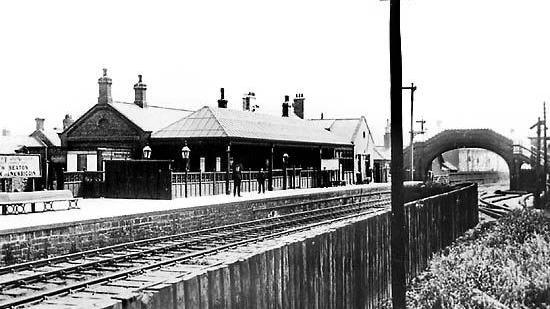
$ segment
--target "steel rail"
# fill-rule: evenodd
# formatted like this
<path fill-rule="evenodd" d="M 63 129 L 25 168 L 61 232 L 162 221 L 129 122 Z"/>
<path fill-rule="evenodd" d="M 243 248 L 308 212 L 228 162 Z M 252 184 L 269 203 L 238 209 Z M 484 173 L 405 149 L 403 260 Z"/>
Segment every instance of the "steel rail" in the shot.
<path fill-rule="evenodd" d="M 26 262 L 0 267 L 0 275 L 17 271 L 34 268 L 38 266 L 45 266 L 50 265 L 55 262 L 62 262 L 95 256 L 102 254 L 110 253 L 114 250 L 119 249 L 126 249 L 129 247 L 180 238 L 209 231 L 227 228 L 232 228 L 236 226 L 248 223 L 255 224 L 256 222 L 265 219 L 258 219 L 249 221 L 236 223 L 193 231 L 185 232 L 174 235 L 169 235 L 134 241 L 114 245 L 110 246 L 73 253 L 32 261 Z M 327 199 L 318 199 L 306 202 L 284 205 L 289 207 L 303 205 L 313 204 L 323 202 L 330 200 L 355 198 L 358 197 L 366 197 L 374 195 L 389 194 L 391 191 L 379 191 L 377 192 L 369 192 L 346 196 L 335 197 Z M 252 210 L 254 211 L 271 210 L 271 208 L 260 208 Z"/>
<path fill-rule="evenodd" d="M 357 211 L 363 214 L 365 209 L 374 208 L 371 204 L 388 202 L 390 199 L 384 199 L 364 201 L 337 206 L 324 208 L 265 219 L 255 220 L 243 223 L 240 227 L 252 225 L 251 222 L 260 223 L 266 223 L 269 221 L 275 221 L 275 223 L 267 225 L 261 225 L 242 230 L 237 230 L 230 234 L 218 234 L 211 237 L 204 237 L 186 242 L 169 245 L 143 251 L 134 252 L 126 255 L 112 257 L 106 260 L 99 260 L 84 264 L 80 264 L 73 267 L 56 270 L 50 272 L 37 274 L 24 278 L 19 278 L 6 282 L 2 282 L 5 288 L 11 284 L 27 285 L 34 280 L 41 280 L 62 274 L 65 275 L 71 272 L 76 272 L 95 267 L 99 265 L 111 265 L 118 261 L 126 261 L 130 259 L 128 255 L 132 257 L 138 257 L 167 251 L 170 248 L 178 248 L 197 243 L 210 241 L 230 236 L 240 238 L 240 234 L 249 234 L 253 231 L 259 232 L 266 231 L 271 231 L 288 226 L 316 220 L 323 220 L 323 218 L 346 214 Z M 79 286 L 86 286 L 98 282 L 107 280 L 112 280 L 113 276 L 118 277 L 122 274 L 135 273 L 137 269 L 144 270 L 166 262 L 158 262 L 105 276 L 91 279 L 68 286 L 50 290 L 20 298 L 10 300 L 6 303 L 0 304 L 0 308 L 7 308 L 40 299 L 46 296 L 56 295 L 65 291 L 73 290 Z M 251 240 L 245 240 L 216 247 L 215 249 L 208 249 L 188 254 L 184 254 L 180 256 L 169 260 L 177 261 L 183 259 L 187 259 L 205 254 L 211 250 L 217 251 L 227 247 L 236 246 L 253 241 L 255 238 Z M 223 229 L 207 229 L 218 231 Z M 291 219 L 290 221 L 282 221 L 280 220 Z M 277 233 L 287 233 L 289 232 L 283 231 Z M 340 218 L 331 220 L 342 220 Z M 240 224 L 233 224 L 233 227 Z M 359 207 L 353 207 L 359 205 Z"/>

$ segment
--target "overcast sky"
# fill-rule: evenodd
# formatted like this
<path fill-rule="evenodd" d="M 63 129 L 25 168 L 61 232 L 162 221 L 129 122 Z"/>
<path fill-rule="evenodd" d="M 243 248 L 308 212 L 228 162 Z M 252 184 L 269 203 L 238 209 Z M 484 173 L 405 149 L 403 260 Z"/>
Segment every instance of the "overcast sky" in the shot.
<path fill-rule="evenodd" d="M 241 108 L 241 96 L 249 90 L 257 93 L 257 101 L 264 112 L 279 114 L 283 95 L 304 92 L 306 117 L 352 117 L 366 115 L 376 140 L 381 141 L 385 122 L 389 115 L 389 44 L 388 37 L 389 1 L 368 0 L 314 1 L 287 0 L 271 1 L 88 1 L 5 1 L 0 8 L 1 47 L 0 52 L 0 128 L 7 128 L 16 133 L 30 133 L 34 128 L 34 117 L 46 117 L 46 127 L 60 126 L 63 115 L 70 113 L 76 118 L 97 102 L 97 79 L 105 66 L 113 80 L 113 99 L 133 102 L 133 85 L 140 73 L 148 87 L 149 104 L 193 109 L 206 105 L 216 105 L 220 87 L 225 87 L 230 108 Z M 492 128 L 509 136 L 513 128 L 517 137 L 526 137 L 530 126 L 542 112 L 542 102 L 550 99 L 550 42 L 550 0 L 404 0 L 402 6 L 402 21 L 404 84 L 418 84 L 415 100 L 416 116 L 425 118 L 430 134 L 445 128 Z M 409 117 L 409 94 L 404 92 L 405 117 Z M 405 126 L 408 131 L 409 121 L 405 118 Z"/>

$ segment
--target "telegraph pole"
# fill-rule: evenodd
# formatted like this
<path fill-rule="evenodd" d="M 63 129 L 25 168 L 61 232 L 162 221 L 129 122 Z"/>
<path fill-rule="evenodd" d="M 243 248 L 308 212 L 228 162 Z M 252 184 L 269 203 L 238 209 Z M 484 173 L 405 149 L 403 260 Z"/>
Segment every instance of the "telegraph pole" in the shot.
<path fill-rule="evenodd" d="M 390 0 L 390 20 L 389 24 L 390 40 L 390 64 L 391 86 L 391 172 L 392 176 L 391 189 L 391 263 L 392 289 L 392 300 L 393 308 L 406 308 L 406 300 L 405 296 L 406 290 L 405 263 L 405 239 L 407 239 L 405 232 L 403 186 L 404 173 L 403 168 L 403 152 L 402 97 L 402 62 L 401 47 L 400 24 L 400 0 Z"/>
<path fill-rule="evenodd" d="M 535 182 L 534 203 L 534 207 L 539 209 L 540 205 L 540 185 L 541 177 L 540 164 L 541 142 L 541 125 L 542 123 L 539 116 L 537 123 L 532 126 L 530 129 L 537 128 L 536 148 L 535 163 Z"/>
<path fill-rule="evenodd" d="M 548 194 L 547 183 L 548 164 L 547 137 L 547 129 L 546 108 L 546 104 L 547 103 L 543 102 L 543 117 L 544 133 L 543 146 L 544 160 L 543 173 L 544 199 L 544 203 L 543 208 L 547 207 L 546 206 L 547 199 Z"/>
<path fill-rule="evenodd" d="M 402 89 L 406 89 L 410 90 L 411 96 L 410 117 L 410 155 L 411 159 L 410 180 L 413 181 L 414 179 L 414 134 L 415 136 L 413 124 L 414 122 L 413 112 L 414 108 L 414 93 L 417 89 L 417 88 L 412 82 L 410 87 L 402 87 Z"/>

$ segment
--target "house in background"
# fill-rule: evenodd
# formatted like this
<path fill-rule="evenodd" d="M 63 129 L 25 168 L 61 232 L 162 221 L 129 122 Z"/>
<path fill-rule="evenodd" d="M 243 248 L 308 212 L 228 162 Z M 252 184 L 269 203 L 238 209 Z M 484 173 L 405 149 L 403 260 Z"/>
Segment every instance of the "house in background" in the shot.
<path fill-rule="evenodd" d="M 374 182 L 379 183 L 390 182 L 390 174 L 391 152 L 391 128 L 389 120 L 387 120 L 384 136 L 384 144 L 381 146 L 376 146 L 374 150 L 373 163 L 373 178 Z"/>
<path fill-rule="evenodd" d="M 32 189 L 36 190 L 49 189 L 57 189 L 62 188 L 63 170 L 65 166 L 65 154 L 61 147 L 61 142 L 58 133 L 59 130 L 45 128 L 45 118 L 35 118 L 36 129 L 29 135 L 16 135 L 12 136 L 8 130 L 3 129 L 0 138 L 0 154 L 35 154 L 40 155 L 40 163 L 41 177 L 34 179 L 32 184 L 25 179 L 2 179 L 0 186 L 0 191 L 27 191 Z"/>
<path fill-rule="evenodd" d="M 354 183 L 367 183 L 371 182 L 373 177 L 372 173 L 373 163 L 373 159 L 376 154 L 376 148 L 373 137 L 365 116 L 357 118 L 346 118 L 328 119 L 324 118 L 318 119 L 308 119 L 314 124 L 340 137 L 344 141 L 353 144 L 353 160 L 344 169 L 354 170 Z"/>

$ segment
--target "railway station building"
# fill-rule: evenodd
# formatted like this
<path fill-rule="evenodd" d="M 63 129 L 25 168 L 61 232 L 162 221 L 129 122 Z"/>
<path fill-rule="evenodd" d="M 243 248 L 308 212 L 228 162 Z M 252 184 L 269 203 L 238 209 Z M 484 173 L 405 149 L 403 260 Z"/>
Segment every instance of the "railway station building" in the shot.
<path fill-rule="evenodd" d="M 351 142 L 306 120 L 302 119 L 291 112 L 293 107 L 298 114 L 303 108 L 303 101 L 292 104 L 287 99 L 283 102 L 281 116 L 263 114 L 255 111 L 249 96 L 243 100 L 243 110 L 227 109 L 227 101 L 221 96 L 217 106 L 205 106 L 194 112 L 187 109 L 164 108 L 148 104 L 146 97 L 147 87 L 139 75 L 139 81 L 134 85 L 135 99 L 133 103 L 112 100 L 111 91 L 112 82 L 105 69 L 103 76 L 98 80 L 99 88 L 98 102 L 60 134 L 62 146 L 67 150 L 67 171 L 103 171 L 102 161 L 114 159 L 143 159 L 142 149 L 146 146 L 151 147 L 151 159 L 173 160 L 173 170 L 180 171 L 184 170 L 181 150 L 185 142 L 192 151 L 188 165 L 191 171 L 224 171 L 229 163 L 238 163 L 246 169 L 258 170 L 262 168 L 281 168 L 283 155 L 288 155 L 288 167 L 308 169 L 328 169 L 336 167 L 341 173 L 345 171 L 352 172 L 353 166 L 353 146 Z M 323 161 L 332 166 L 322 166 Z"/>
<path fill-rule="evenodd" d="M 340 137 L 342 140 L 350 142 L 353 146 L 353 171 L 354 183 L 368 183 L 372 181 L 373 175 L 373 159 L 376 152 L 374 139 L 371 131 L 365 116 L 355 118 L 341 118 L 329 119 L 325 118 L 315 119 L 310 119 L 311 122 Z"/>

